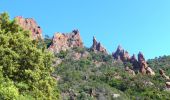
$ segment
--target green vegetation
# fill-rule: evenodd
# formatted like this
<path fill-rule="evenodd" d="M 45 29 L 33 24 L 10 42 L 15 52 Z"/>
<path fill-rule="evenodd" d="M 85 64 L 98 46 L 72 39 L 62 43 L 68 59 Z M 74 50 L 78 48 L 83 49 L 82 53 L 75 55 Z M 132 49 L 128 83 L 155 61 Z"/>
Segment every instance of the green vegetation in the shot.
<path fill-rule="evenodd" d="M 15 20 L 9 20 L 9 17 L 7 13 L 2 13 L 0 16 L 0 84 L 0 99 L 5 100 L 32 100 L 36 99 L 45 100 L 53 100 L 58 98 L 59 96 L 58 91 L 56 88 L 56 81 L 51 76 L 52 70 L 53 72 L 52 63 L 52 55 L 45 50 L 40 48 L 38 48 L 38 46 L 35 42 L 31 40 L 30 35 L 28 31 L 25 31 L 16 24 Z"/>
<path fill-rule="evenodd" d="M 9 20 L 9 17 L 7 13 L 0 14 L 0 84 L 0 100 L 55 100 L 60 99 L 60 94 L 63 100 L 169 100 L 170 96 L 170 92 L 165 91 L 165 83 L 167 80 L 162 77 L 159 73 L 159 69 L 162 68 L 169 77 L 170 73 L 170 56 L 165 56 L 153 59 L 148 60 L 148 65 L 156 72 L 156 76 L 143 75 L 137 72 L 135 76 L 130 74 L 125 71 L 125 67 L 133 68 L 132 64 L 128 62 L 122 62 L 114 60 L 112 56 L 110 55 L 99 52 L 94 52 L 87 48 L 75 47 L 69 50 L 65 51 L 61 51 L 54 55 L 48 52 L 47 49 L 52 41 L 47 35 L 44 40 L 32 40 L 28 31 L 24 31 L 22 28 L 17 25 L 15 20 Z M 57 85 L 57 80 L 59 80 Z"/>
<path fill-rule="evenodd" d="M 65 56 L 65 58 L 62 63 L 57 66 L 54 74 L 58 75 L 60 76 L 59 87 L 62 96 L 64 100 L 69 100 L 73 99 L 80 100 L 97 100 L 101 99 L 104 100 L 137 100 L 135 99 L 142 100 L 168 100 L 170 97 L 170 92 L 164 91 L 165 85 L 166 80 L 160 76 L 158 72 L 157 71 L 155 76 L 153 76 L 143 75 L 139 73 L 137 75 L 133 76 L 134 75 L 129 75 L 129 73 L 125 72 L 124 66 L 127 66 L 132 67 L 132 65 L 128 62 L 124 64 L 116 61 L 109 55 L 101 53 L 95 53 L 91 51 L 88 50 L 89 54 L 87 58 L 82 58 L 78 60 L 75 60 L 71 58 L 73 57 L 68 55 L 73 54 L 75 49 L 76 51 L 78 50 L 74 48 L 74 50 L 70 50 L 69 50 Z M 152 68 L 157 67 L 155 63 L 155 60 L 149 60 L 149 64 Z M 158 62 L 156 63 L 164 63 L 164 65 L 168 65 L 166 64 L 169 63 L 168 57 L 166 60 L 164 57 L 164 61 Z M 117 97 L 114 97 L 115 93 L 121 95 Z"/>

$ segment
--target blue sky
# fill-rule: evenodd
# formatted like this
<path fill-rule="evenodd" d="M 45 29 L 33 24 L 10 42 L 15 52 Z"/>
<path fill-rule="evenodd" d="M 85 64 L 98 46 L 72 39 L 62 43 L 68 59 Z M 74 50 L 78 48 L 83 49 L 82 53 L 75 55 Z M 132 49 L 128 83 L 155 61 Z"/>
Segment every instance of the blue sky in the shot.
<path fill-rule="evenodd" d="M 24 0 L 26 1 L 20 0 L 1 0 L 0 5 L 0 13 L 5 11 L 9 13 L 12 18 L 19 15 L 28 18 L 30 17 L 35 19 L 40 26 L 41 26 L 43 30 L 43 34 L 51 36 L 56 32 L 70 32 L 74 29 L 79 29 L 85 46 L 90 47 L 92 44 L 92 37 L 95 36 L 107 49 L 110 53 L 116 50 L 116 49 L 119 44 L 131 54 L 135 53 L 136 54 L 141 50 L 147 58 L 153 58 L 157 56 L 170 55 L 170 0 Z"/>

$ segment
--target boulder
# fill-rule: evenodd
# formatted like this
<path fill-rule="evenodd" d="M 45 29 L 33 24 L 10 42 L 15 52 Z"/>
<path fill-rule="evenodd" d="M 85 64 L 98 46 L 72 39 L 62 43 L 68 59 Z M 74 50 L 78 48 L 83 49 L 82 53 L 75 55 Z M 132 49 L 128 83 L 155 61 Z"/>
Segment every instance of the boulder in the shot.
<path fill-rule="evenodd" d="M 166 82 L 166 87 L 170 89 L 170 82 Z"/>

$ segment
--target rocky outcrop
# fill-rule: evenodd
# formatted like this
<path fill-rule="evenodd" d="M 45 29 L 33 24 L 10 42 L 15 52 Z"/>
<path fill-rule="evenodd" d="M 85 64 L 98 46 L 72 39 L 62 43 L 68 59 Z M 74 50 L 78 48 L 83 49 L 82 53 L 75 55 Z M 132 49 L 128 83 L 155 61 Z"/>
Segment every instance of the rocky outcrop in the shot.
<path fill-rule="evenodd" d="M 132 64 L 134 70 L 139 70 L 140 69 L 139 66 L 138 59 L 137 61 L 136 57 L 134 53 L 133 55 L 130 59 L 130 63 Z"/>
<path fill-rule="evenodd" d="M 154 76 L 155 74 L 155 72 L 149 67 L 147 67 L 146 70 L 146 74 L 149 75 Z"/>
<path fill-rule="evenodd" d="M 91 50 L 93 50 L 95 52 L 100 52 L 107 53 L 106 49 L 102 46 L 100 42 L 97 42 L 96 38 L 94 36 L 93 38 L 93 44 L 91 48 Z"/>
<path fill-rule="evenodd" d="M 74 60 L 79 60 L 81 58 L 87 58 L 89 56 L 89 52 L 86 51 L 82 53 L 74 52 L 73 51 L 72 56 Z"/>
<path fill-rule="evenodd" d="M 148 68 L 148 65 L 145 59 L 143 54 L 140 52 L 139 51 L 138 57 L 138 61 L 136 58 L 134 54 L 132 55 L 134 56 L 130 57 L 128 52 L 126 51 L 119 45 L 115 53 L 112 54 L 112 55 L 114 58 L 115 59 L 119 61 L 121 61 L 125 64 L 125 67 L 127 67 L 129 66 L 126 66 L 126 63 L 131 63 L 133 67 L 133 69 L 125 68 L 125 72 L 126 71 L 130 73 L 134 73 L 131 71 L 139 71 L 143 74 L 147 74 L 152 76 L 156 74 L 155 73 L 149 66 Z"/>
<path fill-rule="evenodd" d="M 167 89 L 168 88 L 170 88 L 170 82 L 166 82 Z"/>
<path fill-rule="evenodd" d="M 170 91 L 170 82 L 166 82 L 165 85 L 166 83 L 165 91 Z"/>
<path fill-rule="evenodd" d="M 80 34 L 78 30 L 74 30 L 70 33 L 55 33 L 55 35 L 53 37 L 52 42 L 49 48 L 49 50 L 55 53 L 59 53 L 61 50 L 65 51 L 71 48 L 76 47 L 83 47 L 82 38 L 81 40 Z"/>
<path fill-rule="evenodd" d="M 140 51 L 138 55 L 138 60 L 140 71 L 143 75 L 144 74 L 146 73 L 146 69 L 148 66 L 142 53 Z"/>
<path fill-rule="evenodd" d="M 138 60 L 140 71 L 142 74 L 155 75 L 155 72 L 149 67 L 148 66 L 148 65 L 145 59 L 143 54 L 140 52 L 139 52 L 138 56 Z"/>
<path fill-rule="evenodd" d="M 125 71 L 129 73 L 129 74 L 134 76 L 135 74 L 134 70 L 130 69 L 129 67 L 125 67 Z"/>
<path fill-rule="evenodd" d="M 43 39 L 42 35 L 42 31 L 40 27 L 41 26 L 38 26 L 35 20 L 31 18 L 23 18 L 22 16 L 19 16 L 15 17 L 17 24 L 24 29 L 30 31 L 31 33 L 32 40 L 33 39 Z"/>
<path fill-rule="evenodd" d="M 126 51 L 119 45 L 115 53 L 112 54 L 113 56 L 116 60 L 120 60 L 124 62 L 130 61 L 130 57 L 128 52 Z"/>
<path fill-rule="evenodd" d="M 167 80 L 169 80 L 170 78 L 170 77 L 166 75 L 164 70 L 160 69 L 159 68 L 159 72 L 161 76 Z"/>

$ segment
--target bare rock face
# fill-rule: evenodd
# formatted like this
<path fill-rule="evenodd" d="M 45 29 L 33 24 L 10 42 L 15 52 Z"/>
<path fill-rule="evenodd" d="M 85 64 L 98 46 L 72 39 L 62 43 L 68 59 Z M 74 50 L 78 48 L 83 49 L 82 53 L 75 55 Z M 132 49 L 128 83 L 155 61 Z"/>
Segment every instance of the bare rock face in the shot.
<path fill-rule="evenodd" d="M 170 87 L 170 82 L 166 82 L 166 85 L 169 89 Z"/>
<path fill-rule="evenodd" d="M 146 74 L 149 75 L 154 76 L 155 74 L 155 72 L 149 67 L 147 67 L 146 70 Z"/>
<path fill-rule="evenodd" d="M 155 73 L 149 66 L 148 68 L 148 65 L 145 59 L 143 54 L 140 52 L 139 52 L 138 56 L 138 60 L 140 71 L 142 74 L 147 74 L 152 76 L 156 74 Z"/>
<path fill-rule="evenodd" d="M 16 16 L 18 17 L 15 17 L 17 24 L 21 26 L 22 28 L 31 32 L 31 35 L 32 39 L 43 39 L 42 35 L 42 31 L 40 27 L 41 26 L 38 26 L 35 20 L 31 18 L 24 18 L 20 16 Z"/>
<path fill-rule="evenodd" d="M 107 53 L 106 49 L 102 46 L 100 42 L 97 42 L 96 38 L 94 36 L 93 39 L 93 44 L 91 48 L 92 50 L 96 52 L 100 52 Z"/>
<path fill-rule="evenodd" d="M 165 91 L 170 91 L 170 82 L 167 82 L 165 83 L 166 85 Z"/>
<path fill-rule="evenodd" d="M 76 47 L 83 47 L 82 38 L 81 40 L 80 34 L 78 30 L 74 30 L 70 33 L 65 33 L 67 34 L 61 33 L 57 33 L 53 36 L 52 43 L 49 48 L 49 50 L 55 53 L 59 53 L 61 50 L 65 51 L 71 48 Z"/>
<path fill-rule="evenodd" d="M 74 60 L 79 60 L 81 58 L 87 58 L 89 54 L 90 53 L 86 51 L 82 53 L 74 52 L 73 51 L 72 56 Z"/>
<path fill-rule="evenodd" d="M 146 73 L 146 69 L 148 66 L 142 53 L 140 52 L 139 51 L 138 58 L 138 59 L 140 70 L 141 73 L 144 74 Z"/>
<path fill-rule="evenodd" d="M 130 61 L 130 57 L 128 52 L 126 51 L 119 45 L 115 53 L 112 54 L 115 59 L 123 61 L 123 62 Z"/>
<path fill-rule="evenodd" d="M 170 77 L 166 75 L 164 70 L 160 69 L 159 68 L 159 72 L 161 76 L 167 80 L 169 80 L 170 78 Z"/>
<path fill-rule="evenodd" d="M 133 55 L 130 59 L 130 64 L 131 62 L 134 70 L 139 70 L 139 64 L 136 58 L 135 54 L 133 54 Z"/>

